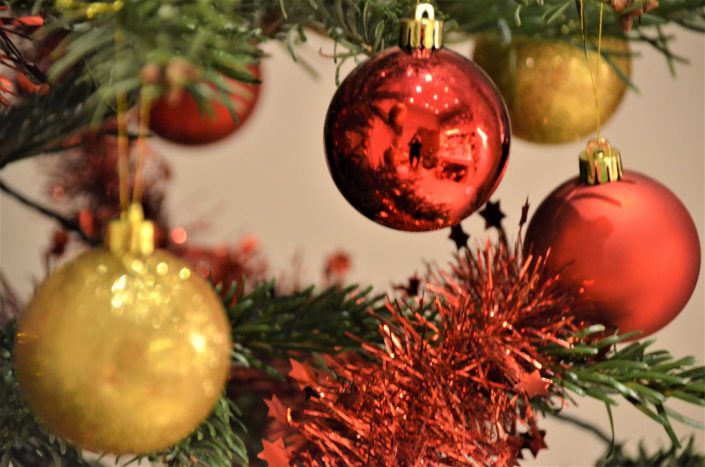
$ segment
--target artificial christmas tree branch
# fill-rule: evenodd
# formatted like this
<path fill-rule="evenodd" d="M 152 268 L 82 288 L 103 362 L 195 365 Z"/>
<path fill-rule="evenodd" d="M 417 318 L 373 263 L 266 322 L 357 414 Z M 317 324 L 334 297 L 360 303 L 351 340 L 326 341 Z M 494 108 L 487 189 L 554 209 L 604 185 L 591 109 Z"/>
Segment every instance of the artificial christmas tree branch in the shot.
<path fill-rule="evenodd" d="M 679 449 L 675 446 L 654 450 L 648 449 L 643 442 L 639 443 L 638 451 L 636 455 L 629 455 L 623 445 L 619 444 L 612 449 L 602 458 L 595 463 L 596 467 L 676 467 L 702 467 L 705 463 L 705 455 L 697 450 L 694 444 L 694 438 L 690 437 L 685 447 Z"/>
<path fill-rule="evenodd" d="M 675 359 L 665 350 L 648 351 L 656 340 L 652 339 L 631 343 L 618 350 L 613 347 L 634 337 L 634 335 L 613 335 L 600 339 L 593 343 L 584 339 L 592 335 L 605 332 L 604 326 L 592 326 L 581 331 L 581 342 L 570 349 L 555 347 L 545 349 L 546 353 L 567 357 L 554 367 L 556 374 L 553 383 L 580 396 L 586 396 L 602 401 L 608 406 L 618 405 L 615 396 L 621 397 L 664 427 L 674 446 L 680 446 L 669 419 L 673 418 L 700 429 L 701 424 L 667 407 L 666 403 L 676 399 L 700 406 L 705 406 L 705 366 L 696 366 L 694 357 Z"/>
<path fill-rule="evenodd" d="M 0 190 L 4 192 L 20 203 L 41 214 L 57 222 L 62 228 L 77 234 L 87 245 L 95 246 L 100 243 L 97 239 L 88 236 L 81 228 L 79 224 L 76 220 L 68 218 L 30 199 L 13 188 L 9 187 L 3 180 L 0 180 Z"/>
<path fill-rule="evenodd" d="M 70 137 L 90 128 L 95 110 L 98 101 L 94 84 L 89 81 L 69 79 L 54 86 L 51 92 L 43 96 L 36 94 L 22 100 L 4 111 L 0 116 L 0 170 L 7 164 L 42 154 L 64 151 L 70 145 Z"/>
<path fill-rule="evenodd" d="M 591 326 L 568 335 L 555 334 L 562 344 L 545 345 L 561 327 L 574 328 L 568 321 L 552 323 L 548 318 L 568 303 L 552 292 L 552 281 L 544 282 L 539 269 L 523 266 L 504 252 L 476 262 L 461 258 L 453 269 L 454 273 L 434 273 L 429 276 L 432 285 L 428 290 L 432 294 L 420 302 L 409 297 L 383 307 L 379 297 L 353 287 L 316 292 L 312 289 L 277 296 L 271 283 L 260 284 L 249 293 L 238 287 L 218 288 L 230 315 L 234 340 L 233 364 L 237 367 L 261 368 L 274 377 L 280 374 L 271 362 L 291 355 L 309 361 L 320 352 L 331 356 L 347 349 L 361 354 L 364 371 L 387 349 L 394 348 L 400 363 L 404 365 L 402 328 L 415 334 L 426 351 L 418 355 L 412 346 L 404 351 L 426 358 L 431 366 L 418 374 L 425 380 L 433 371 L 435 348 L 440 344 L 464 357 L 457 362 L 473 373 L 475 354 L 467 353 L 443 336 L 457 333 L 463 343 L 477 349 L 515 349 L 525 356 L 513 363 L 491 353 L 482 358 L 498 370 L 507 371 L 508 380 L 498 380 L 495 374 L 486 390 L 498 384 L 507 397 L 523 394 L 537 410 L 553 411 L 553 399 L 567 397 L 567 392 L 590 396 L 614 405 L 617 395 L 626 398 L 670 431 L 669 411 L 662 404 L 673 397 L 698 405 L 705 405 L 705 368 L 693 366 L 693 358 L 675 359 L 665 352 L 648 352 L 649 342 L 636 342 L 618 351 L 612 347 L 631 336 L 609 336 L 595 340 L 595 334 L 605 330 L 599 326 Z M 223 400 L 205 424 L 193 435 L 173 448 L 146 457 L 173 465 L 224 465 L 233 461 L 245 463 L 240 417 L 228 401 Z M 13 404 L 4 403 L 0 411 L 2 420 L 4 455 L 21 463 L 21 452 L 43 450 L 43 457 L 70 460 L 79 454 L 42 431 L 19 397 L 15 395 Z M 472 307 L 454 308 L 464 302 L 462 297 L 475 297 L 489 313 L 496 308 L 493 302 L 519 311 L 511 325 L 528 335 L 535 334 L 533 348 L 514 340 L 502 327 L 494 328 L 493 320 Z M 12 365 L 12 344 L 13 326 L 5 325 L 2 343 L 4 393 L 17 394 Z M 533 357 L 544 363 L 540 380 L 534 381 L 521 362 Z M 452 309 L 457 319 L 471 319 L 472 336 L 446 321 Z M 492 289 L 474 281 L 486 267 L 492 279 Z M 501 279 L 502 271 L 521 282 L 507 289 L 514 282 Z M 16 433 L 33 433 L 26 438 L 16 438 Z M 306 383 L 315 389 L 318 383 L 313 380 Z M 474 397 L 479 397 L 484 390 L 474 390 Z M 507 245 L 497 246 L 500 253 Z"/>
<path fill-rule="evenodd" d="M 7 4 L 19 12 L 42 12 L 48 24 L 35 39 L 39 41 L 51 33 L 65 36 L 53 54 L 56 61 L 49 72 L 52 89 L 47 96 L 32 96 L 0 113 L 0 168 L 9 163 L 59 149 L 63 140 L 114 116 L 114 101 L 118 92 L 126 94 L 131 105 L 135 104 L 140 86 L 147 86 L 154 95 L 173 93 L 175 89 L 185 85 L 201 104 L 211 98 L 217 99 L 234 111 L 226 93 L 227 87 L 223 76 L 243 81 L 254 81 L 247 66 L 264 55 L 258 45 L 270 38 L 285 41 L 296 58 L 296 43 L 305 39 L 307 29 L 322 32 L 335 40 L 338 67 L 348 58 L 375 53 L 397 42 L 400 19 L 409 15 L 415 2 L 382 0 L 270 0 L 263 2 L 236 0 L 213 2 L 190 1 L 165 3 L 160 1 L 88 2 L 69 0 L 54 3 L 8 0 Z M 572 0 L 552 0 L 517 2 L 513 0 L 477 0 L 462 2 L 440 0 L 440 15 L 449 19 L 446 26 L 450 33 L 460 36 L 495 33 L 508 40 L 513 36 L 527 35 L 570 40 L 580 37 L 579 11 Z M 625 35 L 620 20 L 642 4 L 637 2 L 617 15 L 608 8 L 604 26 L 606 34 L 646 42 L 665 55 L 670 63 L 679 58 L 671 51 L 669 38 L 658 31 L 660 27 L 672 23 L 699 32 L 705 31 L 705 0 L 669 0 L 640 17 L 632 32 Z M 594 35 L 598 25 L 598 0 L 588 0 L 586 4 L 587 34 Z M 113 39 L 118 31 L 123 39 L 118 47 Z"/>

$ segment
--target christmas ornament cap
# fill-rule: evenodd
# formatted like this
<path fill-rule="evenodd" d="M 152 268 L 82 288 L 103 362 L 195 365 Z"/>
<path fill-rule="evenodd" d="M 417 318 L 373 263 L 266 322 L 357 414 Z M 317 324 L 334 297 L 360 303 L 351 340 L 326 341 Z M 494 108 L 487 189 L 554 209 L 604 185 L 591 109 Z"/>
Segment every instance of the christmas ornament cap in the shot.
<path fill-rule="evenodd" d="M 443 36 L 443 22 L 435 19 L 435 12 L 433 6 L 428 3 L 416 5 L 415 16 L 413 19 L 405 19 L 401 20 L 400 29 L 400 48 L 408 52 L 415 50 L 436 50 L 442 48 Z"/>
<path fill-rule="evenodd" d="M 613 182 L 621 180 L 623 175 L 623 169 L 621 155 L 618 149 L 611 147 L 610 143 L 604 138 L 589 141 L 585 151 L 580 154 L 579 158 L 580 178 L 583 183 L 590 185 L 595 185 Z"/>
<path fill-rule="evenodd" d="M 110 222 L 106 232 L 105 245 L 108 250 L 114 254 L 121 254 L 128 253 L 146 256 L 152 254 L 155 248 L 155 226 L 153 222 L 144 219 L 144 214 L 141 205 L 137 203 L 131 203 L 126 210 L 122 211 L 120 218 Z"/>

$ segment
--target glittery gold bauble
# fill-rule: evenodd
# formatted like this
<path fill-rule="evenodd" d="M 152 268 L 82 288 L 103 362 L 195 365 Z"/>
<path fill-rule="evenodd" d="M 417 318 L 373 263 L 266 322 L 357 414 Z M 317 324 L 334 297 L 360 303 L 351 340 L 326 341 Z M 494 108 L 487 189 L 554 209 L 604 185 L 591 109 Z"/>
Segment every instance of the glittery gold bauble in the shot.
<path fill-rule="evenodd" d="M 525 140 L 540 143 L 560 143 L 578 140 L 594 132 L 596 128 L 595 98 L 590 73 L 582 44 L 572 44 L 565 41 L 544 41 L 536 39 L 519 38 L 504 46 L 498 39 L 485 37 L 477 41 L 473 58 L 493 79 L 507 102 L 514 135 Z M 601 121 L 605 122 L 613 115 L 623 98 L 627 87 L 625 82 L 604 58 L 598 60 L 597 52 L 590 52 L 589 56 L 593 74 L 599 69 L 598 95 Z M 631 63 L 627 41 L 605 37 L 602 47 L 609 55 L 610 59 L 627 78 L 631 73 Z"/>
<path fill-rule="evenodd" d="M 16 342 L 16 369 L 21 389 L 30 407 L 49 430 L 79 447 L 97 452 L 144 453 L 166 448 L 191 433 L 208 415 L 221 394 L 229 370 L 230 328 L 221 303 L 209 285 L 183 262 L 166 252 L 159 250 L 146 255 L 127 252 L 117 254 L 103 248 L 96 248 L 81 255 L 47 278 L 21 317 Z"/>

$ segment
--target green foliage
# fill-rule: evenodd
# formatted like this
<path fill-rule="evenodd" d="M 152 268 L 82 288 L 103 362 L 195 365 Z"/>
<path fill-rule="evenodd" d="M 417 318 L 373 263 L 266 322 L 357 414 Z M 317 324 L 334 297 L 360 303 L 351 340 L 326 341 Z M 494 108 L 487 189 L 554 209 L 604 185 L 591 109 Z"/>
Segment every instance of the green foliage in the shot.
<path fill-rule="evenodd" d="M 239 418 L 241 414 L 236 404 L 225 396 L 219 400 L 210 416 L 199 427 L 196 431 L 187 438 L 166 451 L 145 456 L 151 461 L 159 462 L 163 465 L 171 467 L 186 466 L 202 467 L 238 465 L 247 465 L 248 459 L 243 436 L 246 431 L 244 424 Z M 133 462 L 141 460 L 141 457 L 136 457 Z"/>
<path fill-rule="evenodd" d="M 671 400 L 676 399 L 699 406 L 705 406 L 705 366 L 696 366 L 694 357 L 674 358 L 665 350 L 649 350 L 655 340 L 635 341 L 618 350 L 613 347 L 634 337 L 634 334 L 618 335 L 594 338 L 604 332 L 604 326 L 590 326 L 579 335 L 583 343 L 568 349 L 553 345 L 546 348 L 544 352 L 561 357 L 561 364 L 552 369 L 555 373 L 554 383 L 577 395 L 591 397 L 605 403 L 611 419 L 610 408 L 618 403 L 616 398 L 623 398 L 646 415 L 664 427 L 674 446 L 680 445 L 671 425 L 671 418 L 703 430 L 702 424 L 685 416 L 665 405 Z"/>
<path fill-rule="evenodd" d="M 76 81 L 69 79 L 55 86 L 54 92 L 44 95 L 33 95 L 0 113 L 0 169 L 10 163 L 41 154 L 61 151 L 67 147 L 61 143 L 69 136 L 81 129 L 87 128 L 91 123 L 93 114 L 97 105 L 97 100 L 93 97 L 96 89 L 92 82 L 80 79 Z"/>
<path fill-rule="evenodd" d="M 347 0 L 273 0 L 269 11 L 275 11 L 274 3 L 280 4 L 280 9 L 275 15 L 277 27 L 272 35 L 276 38 L 285 42 L 293 58 L 298 61 L 296 47 L 299 42 L 306 40 L 306 30 L 313 30 L 324 34 L 334 40 L 335 44 L 333 58 L 336 64 L 336 82 L 339 81 L 340 67 L 350 58 L 371 55 L 397 44 L 399 39 L 399 20 L 410 16 L 416 3 L 414 0 L 380 0 L 376 1 L 364 0 L 353 1 Z"/>
<path fill-rule="evenodd" d="M 234 364 L 242 366 L 264 369 L 273 375 L 275 371 L 268 367 L 267 362 L 275 358 L 287 358 L 291 352 L 320 353 L 334 353 L 359 347 L 358 341 L 351 336 L 367 341 L 378 339 L 378 320 L 368 312 L 376 307 L 378 312 L 383 312 L 382 296 L 373 296 L 370 289 L 361 290 L 354 286 L 340 290 L 333 288 L 318 292 L 313 287 L 281 296 L 276 295 L 273 282 L 258 285 L 252 292 L 236 297 L 234 286 L 224 299 L 233 331 L 234 353 Z"/>
<path fill-rule="evenodd" d="M 705 466 L 705 455 L 697 451 L 694 445 L 694 439 L 691 437 L 685 447 L 680 449 L 672 445 L 669 449 L 660 449 L 653 452 L 649 452 L 642 442 L 639 444 L 638 453 L 634 456 L 629 455 L 626 451 L 623 445 L 618 445 L 602 459 L 596 463 L 596 467 L 701 467 Z"/>
<path fill-rule="evenodd" d="M 37 11 L 46 17 L 47 26 L 37 33 L 37 41 L 51 32 L 61 32 L 65 37 L 54 53 L 56 61 L 48 73 L 54 87 L 47 97 L 36 96 L 0 113 L 0 168 L 9 163 L 57 149 L 58 142 L 114 116 L 117 94 L 126 94 L 130 105 L 134 105 L 142 91 L 149 97 L 164 95 L 183 85 L 195 97 L 205 112 L 209 112 L 208 99 L 218 99 L 235 112 L 225 93 L 227 86 L 224 76 L 243 81 L 254 81 L 247 67 L 264 56 L 259 45 L 272 38 L 286 43 L 296 60 L 296 44 L 306 40 L 306 30 L 314 30 L 335 40 L 334 58 L 339 67 L 346 59 L 375 53 L 397 43 L 400 19 L 411 15 L 415 2 L 411 0 L 123 0 L 121 8 L 112 8 L 119 3 L 71 0 L 52 2 L 37 0 L 4 0 L 18 12 Z M 499 33 L 506 41 L 516 35 L 571 39 L 580 34 L 578 2 L 572 0 L 438 0 L 438 15 L 446 19 L 446 29 L 453 36 Z M 632 32 L 626 36 L 609 5 L 605 6 L 605 34 L 648 42 L 667 58 L 670 66 L 683 59 L 670 52 L 670 37 L 662 32 L 661 27 L 672 23 L 699 32 L 705 32 L 705 0 L 661 0 L 659 8 L 645 15 Z M 599 15 L 599 0 L 585 0 L 587 34 L 595 35 Z M 145 67 L 156 67 L 157 76 L 145 77 Z M 97 9 L 97 14 L 88 14 L 90 8 Z"/>
<path fill-rule="evenodd" d="M 438 0 L 438 4 L 445 12 L 456 20 L 460 30 L 471 34 L 499 33 L 507 37 L 514 35 L 537 35 L 543 37 L 556 38 L 581 35 L 580 18 L 580 0 L 496 0 L 489 2 L 482 0 Z M 672 23 L 700 32 L 705 31 L 705 0 L 661 0 L 658 8 L 644 15 L 641 20 L 634 25 L 635 31 L 629 34 L 625 33 L 617 15 L 612 10 L 608 1 L 604 1 L 603 31 L 608 35 L 629 38 L 635 40 L 643 40 L 642 34 L 656 27 Z M 589 36 L 596 36 L 598 31 L 601 0 L 584 0 L 585 21 L 586 31 Z M 646 1 L 637 1 L 627 12 L 635 9 Z"/>

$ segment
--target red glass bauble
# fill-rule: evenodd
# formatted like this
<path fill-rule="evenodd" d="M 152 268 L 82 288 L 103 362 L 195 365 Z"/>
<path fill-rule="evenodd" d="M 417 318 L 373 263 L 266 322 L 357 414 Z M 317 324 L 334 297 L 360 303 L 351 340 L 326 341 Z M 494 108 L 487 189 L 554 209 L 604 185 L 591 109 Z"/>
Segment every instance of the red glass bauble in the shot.
<path fill-rule="evenodd" d="M 258 100 L 260 89 L 260 84 L 246 83 L 234 80 L 228 80 L 231 91 L 230 98 L 238 120 L 233 118 L 226 105 L 214 99 L 208 102 L 211 110 L 210 114 L 205 110 L 200 109 L 195 99 L 185 90 L 180 91 L 175 99 L 164 97 L 155 102 L 151 110 L 150 121 L 150 129 L 163 138 L 176 143 L 191 145 L 205 144 L 215 142 L 228 136 L 243 126 L 251 114 Z M 260 77 L 260 66 L 254 66 L 249 68 L 256 79 Z"/>
<path fill-rule="evenodd" d="M 645 336 L 661 329 L 678 315 L 690 298 L 698 279 L 701 257 L 699 238 L 694 223 L 686 209 L 674 194 L 655 180 L 637 173 L 626 171 L 621 181 L 592 186 L 584 184 L 577 178 L 570 180 L 559 187 L 539 206 L 529 225 L 525 240 L 527 251 L 544 256 L 549 251 L 547 265 L 550 273 L 560 273 L 559 282 L 566 289 L 578 295 L 577 312 L 591 322 L 616 327 L 623 333 L 641 330 Z"/>
<path fill-rule="evenodd" d="M 483 205 L 494 191 L 503 175 L 508 157 L 511 130 L 505 104 L 491 80 L 471 61 L 449 50 L 405 52 L 397 47 L 385 51 L 359 66 L 342 83 L 331 102 L 325 123 L 325 142 L 328 165 L 334 181 L 345 198 L 363 215 L 385 226 L 406 231 L 429 231 L 454 225 Z"/>

